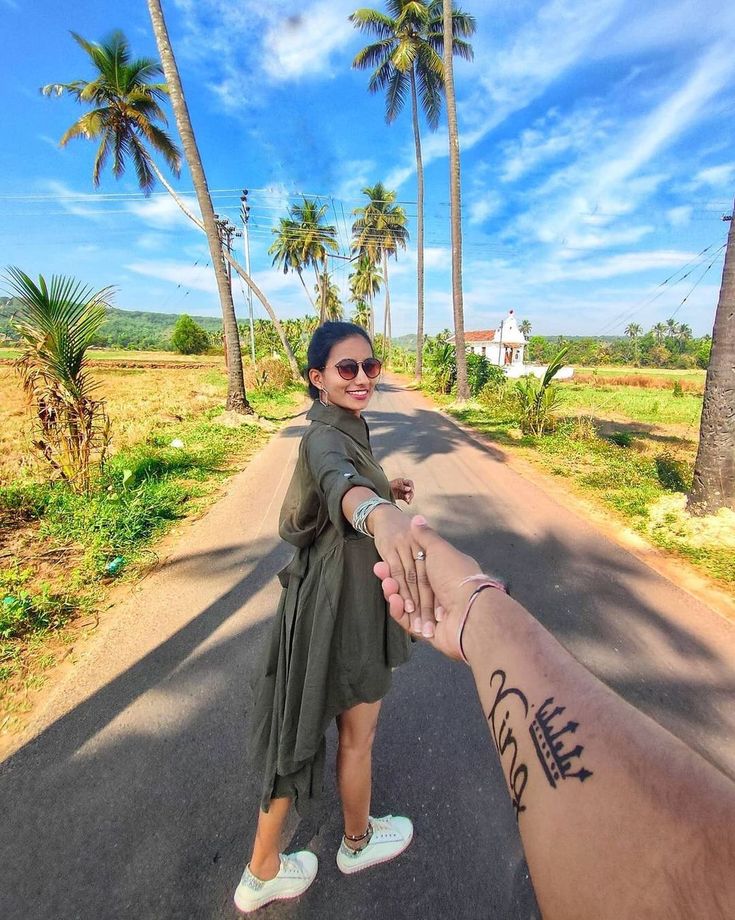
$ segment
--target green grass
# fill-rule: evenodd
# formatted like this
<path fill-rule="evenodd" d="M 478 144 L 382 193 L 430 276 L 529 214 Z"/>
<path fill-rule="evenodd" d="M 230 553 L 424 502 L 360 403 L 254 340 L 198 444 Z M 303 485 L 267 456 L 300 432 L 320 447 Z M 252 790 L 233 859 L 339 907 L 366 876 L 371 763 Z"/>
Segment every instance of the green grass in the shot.
<path fill-rule="evenodd" d="M 573 418 L 561 420 L 555 431 L 540 438 L 521 437 L 513 412 L 506 408 L 500 412 L 473 402 L 460 407 L 452 405 L 447 397 L 434 397 L 454 417 L 512 451 L 519 453 L 549 473 L 564 479 L 572 489 L 599 505 L 616 513 L 619 519 L 657 546 L 686 559 L 702 571 L 735 589 L 735 554 L 730 546 L 723 546 L 716 538 L 698 546 L 674 526 L 662 525 L 651 517 L 653 507 L 668 496 L 684 492 L 690 485 L 692 473 L 691 460 L 678 453 L 664 450 L 659 442 L 645 442 L 637 437 L 613 440 L 595 435 L 588 426 Z M 651 423 L 652 415 L 643 409 L 654 393 L 643 391 L 643 402 L 626 402 L 628 417 L 637 415 L 640 421 Z M 662 401 L 658 390 L 660 412 L 664 417 L 682 423 L 678 405 L 687 399 L 671 399 L 671 405 Z M 587 415 L 593 408 L 580 391 L 590 389 L 579 387 L 575 408 L 583 408 Z M 622 413 L 622 404 L 614 411 Z"/>
<path fill-rule="evenodd" d="M 594 386 L 570 382 L 559 386 L 561 411 L 581 410 L 585 413 L 604 419 L 616 416 L 650 425 L 662 424 L 692 426 L 695 436 L 701 413 L 702 396 L 686 392 L 678 397 L 673 395 L 673 390 L 617 386 Z"/>
<path fill-rule="evenodd" d="M 217 421 L 222 409 L 213 409 L 172 425 L 158 427 L 145 440 L 112 456 L 98 476 L 89 495 L 76 495 L 63 483 L 17 481 L 0 488 L 0 526 L 31 528 L 36 535 L 33 549 L 27 561 L 17 557 L 0 566 L 0 683 L 16 679 L 28 662 L 23 650 L 31 641 L 52 634 L 81 611 L 94 609 L 103 595 L 107 584 L 116 578 L 135 578 L 150 560 L 152 548 L 173 523 L 202 509 L 217 492 L 221 482 L 244 464 L 269 438 L 268 432 L 258 425 L 226 426 Z M 251 402 L 258 413 L 273 419 L 284 419 L 298 412 L 303 400 L 303 389 L 295 388 L 284 393 L 251 393 Z"/>
<path fill-rule="evenodd" d="M 592 374 L 602 378 L 629 375 L 671 378 L 703 383 L 706 376 L 706 371 L 701 369 L 679 369 L 644 367 L 636 367 L 625 365 L 587 366 L 575 366 L 575 373 Z"/>

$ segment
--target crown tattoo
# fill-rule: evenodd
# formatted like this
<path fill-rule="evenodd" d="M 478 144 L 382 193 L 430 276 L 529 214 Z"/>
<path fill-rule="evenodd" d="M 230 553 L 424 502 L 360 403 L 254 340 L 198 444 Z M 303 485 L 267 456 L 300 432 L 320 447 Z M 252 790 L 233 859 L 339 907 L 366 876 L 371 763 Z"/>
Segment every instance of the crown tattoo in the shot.
<path fill-rule="evenodd" d="M 542 765 L 550 785 L 554 788 L 563 780 L 576 777 L 582 783 L 593 773 L 580 765 L 578 761 L 584 749 L 582 745 L 577 745 L 571 749 L 565 749 L 565 743 L 570 740 L 568 736 L 574 735 L 578 727 L 578 722 L 569 721 L 557 731 L 553 722 L 565 712 L 565 706 L 556 706 L 551 710 L 555 698 L 549 697 L 537 708 L 535 717 L 529 727 L 529 732 L 535 746 L 538 758 Z M 574 773 L 572 767 L 579 767 Z"/>

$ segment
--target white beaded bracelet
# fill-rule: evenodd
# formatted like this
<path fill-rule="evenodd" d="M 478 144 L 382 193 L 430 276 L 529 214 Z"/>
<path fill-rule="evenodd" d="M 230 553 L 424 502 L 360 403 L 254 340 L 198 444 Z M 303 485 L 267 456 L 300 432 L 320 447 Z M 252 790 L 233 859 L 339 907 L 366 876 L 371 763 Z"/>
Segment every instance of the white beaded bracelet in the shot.
<path fill-rule="evenodd" d="M 373 536 L 366 527 L 367 518 L 372 511 L 381 504 L 393 504 L 384 498 L 374 497 L 361 502 L 354 510 L 352 520 L 352 525 L 355 530 L 364 535 L 371 537 Z"/>

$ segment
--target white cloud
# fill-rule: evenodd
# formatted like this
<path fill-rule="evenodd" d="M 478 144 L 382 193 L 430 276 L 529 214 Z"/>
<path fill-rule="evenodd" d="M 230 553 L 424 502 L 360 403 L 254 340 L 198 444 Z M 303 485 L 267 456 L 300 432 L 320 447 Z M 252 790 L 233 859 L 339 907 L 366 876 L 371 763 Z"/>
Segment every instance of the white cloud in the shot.
<path fill-rule="evenodd" d="M 147 224 L 157 229 L 181 229 L 185 228 L 201 232 L 183 212 L 173 198 L 168 194 L 160 194 L 149 198 L 126 203 L 127 210 Z M 195 216 L 199 217 L 199 210 L 197 201 L 195 197 L 182 195 L 181 198 L 185 205 Z"/>
<path fill-rule="evenodd" d="M 699 171 L 694 178 L 695 183 L 700 184 L 708 185 L 719 189 L 724 187 L 726 190 L 730 191 L 735 175 L 735 162 L 707 168 Z"/>
<path fill-rule="evenodd" d="M 689 204 L 675 207 L 669 209 L 666 213 L 667 218 L 673 227 L 685 226 L 690 222 L 693 209 Z"/>
<path fill-rule="evenodd" d="M 469 201 L 467 207 L 469 224 L 474 225 L 478 225 L 483 223 L 490 217 L 497 212 L 502 203 L 502 198 L 496 193 L 492 192 L 488 192 L 481 196 Z"/>
<path fill-rule="evenodd" d="M 211 294 L 217 294 L 217 287 L 213 269 L 200 265 L 193 265 L 172 260 L 150 260 L 130 263 L 125 265 L 125 269 L 139 275 L 177 284 L 185 288 L 201 291 Z"/>
<path fill-rule="evenodd" d="M 695 253 L 672 250 L 646 251 L 622 253 L 604 258 L 595 263 L 584 263 L 561 266 L 547 270 L 547 281 L 554 277 L 567 281 L 572 280 L 592 280 L 617 277 L 628 274 L 635 274 L 665 268 L 681 267 L 696 257 Z"/>
<path fill-rule="evenodd" d="M 265 72 L 275 81 L 287 81 L 307 75 L 330 73 L 331 57 L 334 51 L 342 47 L 354 34 L 354 28 L 347 18 L 342 5 L 331 0 L 324 0 L 308 7 L 301 12 L 279 17 L 265 33 L 263 41 L 263 61 Z"/>

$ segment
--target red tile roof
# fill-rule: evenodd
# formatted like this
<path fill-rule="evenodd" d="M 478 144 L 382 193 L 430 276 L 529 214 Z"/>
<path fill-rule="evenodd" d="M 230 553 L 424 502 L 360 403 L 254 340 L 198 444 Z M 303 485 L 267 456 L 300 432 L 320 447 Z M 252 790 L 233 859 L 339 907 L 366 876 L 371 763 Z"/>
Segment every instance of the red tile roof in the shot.
<path fill-rule="evenodd" d="M 473 331 L 465 332 L 465 339 L 466 343 L 476 343 L 492 341 L 495 336 L 495 330 L 482 330 L 480 331 Z"/>

